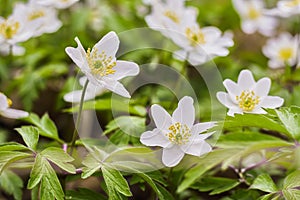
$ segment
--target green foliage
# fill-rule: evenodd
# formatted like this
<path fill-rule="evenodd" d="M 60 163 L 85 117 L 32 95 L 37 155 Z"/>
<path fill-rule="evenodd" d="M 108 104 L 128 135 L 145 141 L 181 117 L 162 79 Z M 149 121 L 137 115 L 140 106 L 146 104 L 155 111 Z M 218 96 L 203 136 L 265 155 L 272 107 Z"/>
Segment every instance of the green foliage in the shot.
<path fill-rule="evenodd" d="M 300 108 L 298 107 L 292 107 L 290 108 L 282 108 L 278 110 L 276 110 L 278 117 L 288 132 L 288 136 L 292 138 L 292 139 L 299 140 L 300 138 Z"/>
<path fill-rule="evenodd" d="M 23 126 L 20 128 L 16 128 L 16 129 L 22 137 L 25 143 L 28 147 L 34 151 L 36 150 L 38 142 L 39 136 L 39 129 L 35 127 L 31 126 Z"/>
<path fill-rule="evenodd" d="M 257 189 L 265 192 L 272 193 L 277 191 L 277 188 L 275 184 L 269 174 L 262 174 L 257 177 L 256 178 L 250 188 L 255 189 Z"/>
<path fill-rule="evenodd" d="M 1 188 L 7 193 L 13 195 L 14 199 L 19 200 L 21 200 L 23 191 L 22 192 L 23 185 L 23 181 L 17 174 L 10 170 L 5 170 L 1 173 L 0 178 L 0 188 Z"/>

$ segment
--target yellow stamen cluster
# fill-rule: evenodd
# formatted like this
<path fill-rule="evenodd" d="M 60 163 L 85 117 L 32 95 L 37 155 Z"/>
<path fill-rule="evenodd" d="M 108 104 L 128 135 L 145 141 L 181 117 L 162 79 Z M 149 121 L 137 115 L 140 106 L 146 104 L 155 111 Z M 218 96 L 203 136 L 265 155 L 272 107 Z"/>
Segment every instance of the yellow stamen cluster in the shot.
<path fill-rule="evenodd" d="M 293 55 L 293 49 L 289 47 L 284 48 L 280 49 L 279 54 L 279 58 L 285 61 L 290 59 Z"/>
<path fill-rule="evenodd" d="M 12 104 L 12 100 L 6 97 L 6 102 L 7 100 L 8 107 L 11 107 L 13 103 Z M 4 95 L 5 96 L 1 91 L 0 94 Z"/>
<path fill-rule="evenodd" d="M 166 135 L 170 141 L 174 144 L 181 145 L 186 144 L 188 142 L 191 135 L 190 129 L 184 124 L 183 126 L 181 123 L 177 122 L 169 127 L 169 130 L 172 131 L 166 134 Z"/>
<path fill-rule="evenodd" d="M 251 6 L 248 11 L 248 16 L 249 18 L 254 20 L 260 17 L 261 15 L 261 14 L 257 9 L 252 6 Z"/>
<path fill-rule="evenodd" d="M 293 1 L 286 2 L 286 6 L 291 7 L 298 6 L 300 4 L 300 0 L 291 0 Z"/>
<path fill-rule="evenodd" d="M 176 13 L 176 12 L 168 10 L 164 12 L 164 15 L 173 21 L 178 24 L 180 23 L 180 20 L 177 14 Z"/>
<path fill-rule="evenodd" d="M 15 22 L 7 20 L 3 22 L 0 25 L 0 33 L 3 37 L 7 39 L 11 39 L 18 31 L 20 27 L 20 26 L 19 22 Z"/>
<path fill-rule="evenodd" d="M 205 44 L 205 37 L 201 30 L 199 29 L 197 29 L 187 28 L 185 32 L 186 36 L 190 42 L 190 43 L 192 46 L 196 46 L 200 44 Z"/>
<path fill-rule="evenodd" d="M 39 10 L 40 11 L 34 11 L 31 13 L 30 14 L 28 17 L 28 20 L 31 21 L 39 18 L 45 16 L 45 13 L 43 11 Z"/>
<path fill-rule="evenodd" d="M 114 66 L 116 66 L 116 61 L 113 61 L 113 59 L 110 55 L 108 58 L 104 51 L 102 51 L 99 55 L 97 49 L 93 49 L 92 52 L 90 48 L 88 48 L 86 56 L 89 67 L 90 67 L 91 71 L 94 75 L 105 76 L 110 74 L 114 74 L 116 70 L 113 69 Z"/>
<path fill-rule="evenodd" d="M 259 96 L 256 96 L 254 92 L 255 91 L 242 91 L 242 92 L 240 96 L 236 96 L 236 101 L 237 99 L 240 108 L 244 111 L 251 111 L 259 104 L 260 100 Z"/>

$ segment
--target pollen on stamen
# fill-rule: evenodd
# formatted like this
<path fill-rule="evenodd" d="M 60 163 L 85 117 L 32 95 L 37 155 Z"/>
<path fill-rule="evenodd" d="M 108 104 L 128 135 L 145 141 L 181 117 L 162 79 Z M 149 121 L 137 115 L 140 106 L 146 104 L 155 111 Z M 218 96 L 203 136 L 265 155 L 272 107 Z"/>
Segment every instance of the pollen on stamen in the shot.
<path fill-rule="evenodd" d="M 189 43 L 193 46 L 195 46 L 199 44 L 205 44 L 205 37 L 201 30 L 199 28 L 197 29 L 193 29 L 189 27 L 188 27 L 185 32 L 187 39 L 191 42 Z"/>
<path fill-rule="evenodd" d="M 169 127 L 170 132 L 166 134 L 169 140 L 170 141 L 174 144 L 181 145 L 186 144 L 188 142 L 191 135 L 190 129 L 184 124 L 183 126 L 181 123 L 177 122 Z"/>
<path fill-rule="evenodd" d="M 40 10 L 41 11 L 34 11 L 31 13 L 30 14 L 28 17 L 28 20 L 31 21 L 44 16 L 46 14 L 44 12 Z"/>
<path fill-rule="evenodd" d="M 278 57 L 283 60 L 285 61 L 290 59 L 293 55 L 293 49 L 289 47 L 284 48 L 280 49 L 279 54 L 278 52 Z"/>
<path fill-rule="evenodd" d="M 245 90 L 247 91 L 242 91 L 241 95 L 240 96 L 236 96 L 236 99 L 238 102 L 239 107 L 244 111 L 251 111 L 258 105 L 260 101 L 260 97 L 255 95 L 254 91 L 249 91 Z"/>
<path fill-rule="evenodd" d="M 106 54 L 103 50 L 99 55 L 97 49 L 90 50 L 92 49 L 88 48 L 86 55 L 87 60 L 89 67 L 94 75 L 105 76 L 110 74 L 114 74 L 116 70 L 113 69 L 114 66 L 116 66 L 116 61 L 113 61 L 113 59 L 110 55 L 108 58 Z"/>
<path fill-rule="evenodd" d="M 254 20 L 255 19 L 259 18 L 261 15 L 261 14 L 257 9 L 252 6 L 251 6 L 248 11 L 248 14 L 249 18 Z"/>
<path fill-rule="evenodd" d="M 177 14 L 176 13 L 176 12 L 168 10 L 164 12 L 164 15 L 173 21 L 178 24 L 179 22 L 180 24 L 180 20 Z"/>
<path fill-rule="evenodd" d="M 0 33 L 3 37 L 7 39 L 11 39 L 18 31 L 20 27 L 20 26 L 19 22 L 16 22 L 7 20 L 3 22 L 0 25 Z"/>

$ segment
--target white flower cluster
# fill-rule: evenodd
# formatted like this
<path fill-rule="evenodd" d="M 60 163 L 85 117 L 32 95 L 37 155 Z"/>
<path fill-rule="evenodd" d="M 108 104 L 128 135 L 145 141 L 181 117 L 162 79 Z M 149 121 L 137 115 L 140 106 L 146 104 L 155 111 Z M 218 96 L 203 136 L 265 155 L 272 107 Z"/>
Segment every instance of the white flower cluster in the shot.
<path fill-rule="evenodd" d="M 62 25 L 61 21 L 57 18 L 57 12 L 56 8 L 65 8 L 70 6 L 78 0 L 63 0 L 65 1 L 57 0 L 30 0 L 26 3 L 16 3 L 14 7 L 11 15 L 6 18 L 0 17 L 0 52 L 5 55 L 9 54 L 10 52 L 14 55 L 20 55 L 24 54 L 25 50 L 23 47 L 18 46 L 19 43 L 24 42 L 31 38 L 40 36 L 45 33 L 53 33 L 57 31 Z"/>
<path fill-rule="evenodd" d="M 232 34 L 228 32 L 223 35 L 221 31 L 216 27 L 211 26 L 207 27 L 200 27 L 197 21 L 197 12 L 196 8 L 190 7 L 185 7 L 185 0 L 168 0 L 164 1 L 160 0 L 153 0 L 155 1 L 146 2 L 152 6 L 152 12 L 145 19 L 149 27 L 160 32 L 165 36 L 169 38 L 177 45 L 181 48 L 181 50 L 174 52 L 174 57 L 181 60 L 188 60 L 193 65 L 197 65 L 202 64 L 212 59 L 217 56 L 225 56 L 229 54 L 228 46 L 229 47 L 233 46 Z"/>

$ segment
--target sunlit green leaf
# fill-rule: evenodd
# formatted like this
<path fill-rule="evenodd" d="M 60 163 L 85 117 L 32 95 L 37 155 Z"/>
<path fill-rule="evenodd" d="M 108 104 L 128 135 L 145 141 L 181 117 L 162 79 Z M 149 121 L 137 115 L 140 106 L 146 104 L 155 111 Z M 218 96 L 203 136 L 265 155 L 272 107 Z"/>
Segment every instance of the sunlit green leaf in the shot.
<path fill-rule="evenodd" d="M 14 199 L 19 200 L 23 199 L 22 198 L 22 195 L 23 181 L 18 175 L 13 172 L 9 170 L 5 170 L 1 173 L 0 178 L 0 187 L 7 193 L 14 196 Z"/>
<path fill-rule="evenodd" d="M 253 189 L 257 189 L 266 192 L 273 193 L 277 191 L 278 190 L 277 187 L 272 179 L 269 174 L 262 174 L 257 177 L 256 178 L 250 188 Z"/>
<path fill-rule="evenodd" d="M 39 132 L 38 128 L 31 126 L 23 126 L 20 128 L 16 128 L 16 129 L 22 137 L 27 146 L 33 150 L 36 150 L 37 145 L 39 137 Z"/>

